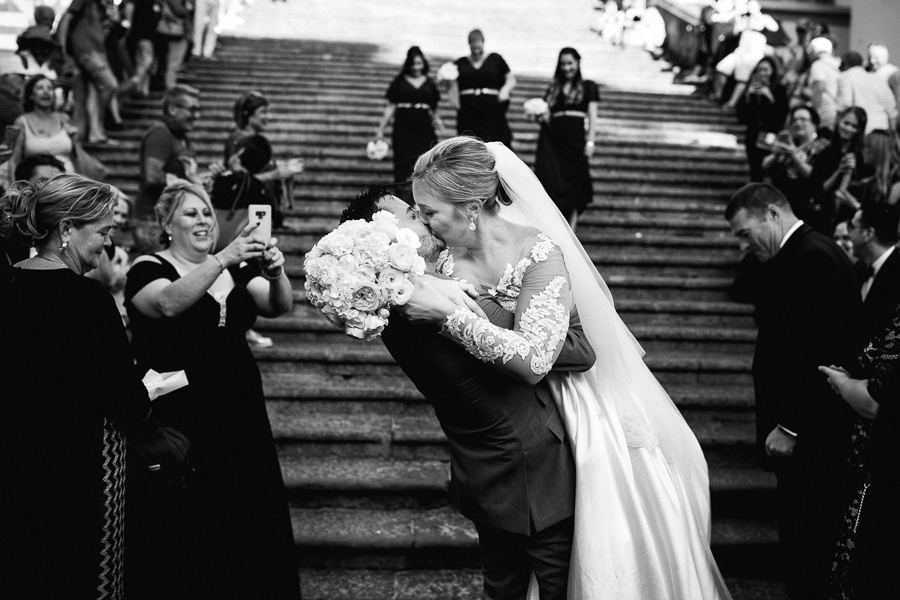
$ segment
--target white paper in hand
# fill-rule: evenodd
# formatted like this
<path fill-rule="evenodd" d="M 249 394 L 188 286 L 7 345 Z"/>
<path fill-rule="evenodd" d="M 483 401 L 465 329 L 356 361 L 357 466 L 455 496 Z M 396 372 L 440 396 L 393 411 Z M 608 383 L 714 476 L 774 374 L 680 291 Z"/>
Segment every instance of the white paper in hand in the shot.
<path fill-rule="evenodd" d="M 142 381 L 146 388 L 151 401 L 161 396 L 182 388 L 189 384 L 184 370 L 172 372 L 158 373 L 151 369 L 143 376 Z"/>

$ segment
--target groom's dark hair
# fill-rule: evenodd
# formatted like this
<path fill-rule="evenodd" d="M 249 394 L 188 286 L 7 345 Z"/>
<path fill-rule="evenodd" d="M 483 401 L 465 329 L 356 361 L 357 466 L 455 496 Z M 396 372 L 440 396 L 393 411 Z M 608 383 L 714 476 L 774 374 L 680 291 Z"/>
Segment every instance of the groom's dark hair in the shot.
<path fill-rule="evenodd" d="M 374 185 L 367 188 L 352 201 L 348 205 L 341 215 L 340 223 L 350 220 L 356 220 L 361 219 L 367 221 L 371 221 L 374 213 L 381 209 L 378 206 L 378 201 L 385 196 L 396 196 L 408 204 L 412 205 L 409 195 L 403 187 L 391 186 L 382 186 Z"/>

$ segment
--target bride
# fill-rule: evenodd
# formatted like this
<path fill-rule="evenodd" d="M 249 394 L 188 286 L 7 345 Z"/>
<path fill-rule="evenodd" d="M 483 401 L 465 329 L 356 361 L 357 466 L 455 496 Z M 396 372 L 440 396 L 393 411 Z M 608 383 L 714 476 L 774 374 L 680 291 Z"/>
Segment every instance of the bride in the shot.
<path fill-rule="evenodd" d="M 575 456 L 577 477 L 574 538 L 567 597 L 574 600 L 723 599 L 731 598 L 710 550 L 710 513 L 708 471 L 700 446 L 673 402 L 643 362 L 643 351 L 617 314 L 608 288 L 570 228 L 529 168 L 501 143 L 484 143 L 473 138 L 457 137 L 442 142 L 419 158 L 410 181 L 421 218 L 451 251 L 451 258 L 442 262 L 442 273 L 474 283 L 479 292 L 491 294 L 514 318 L 513 329 L 503 329 L 463 307 L 444 317 L 441 331 L 476 357 L 509 375 L 535 384 L 545 378 L 563 415 Z M 598 359 L 586 373 L 551 373 L 573 311 L 577 311 Z M 529 598 L 539 597 L 533 580 Z"/>

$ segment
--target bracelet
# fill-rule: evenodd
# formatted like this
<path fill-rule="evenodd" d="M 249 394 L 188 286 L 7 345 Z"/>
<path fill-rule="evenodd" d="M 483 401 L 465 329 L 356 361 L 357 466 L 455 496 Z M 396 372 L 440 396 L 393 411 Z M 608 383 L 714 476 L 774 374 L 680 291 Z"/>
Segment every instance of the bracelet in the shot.
<path fill-rule="evenodd" d="M 226 268 L 223 262 L 219 259 L 217 255 L 213 254 L 212 256 L 216 261 L 219 265 L 220 269 L 220 273 L 225 271 L 227 269 Z"/>
<path fill-rule="evenodd" d="M 281 278 L 284 274 L 284 270 L 283 266 L 279 268 L 278 275 L 270 275 L 263 271 L 261 272 L 261 276 L 269 281 L 275 281 Z"/>

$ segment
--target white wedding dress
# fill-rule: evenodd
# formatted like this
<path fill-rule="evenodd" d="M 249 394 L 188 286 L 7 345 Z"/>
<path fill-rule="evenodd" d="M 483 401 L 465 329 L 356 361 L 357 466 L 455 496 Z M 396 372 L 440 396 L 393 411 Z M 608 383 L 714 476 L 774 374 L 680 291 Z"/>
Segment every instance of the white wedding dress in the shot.
<path fill-rule="evenodd" d="M 501 303 L 513 301 L 523 287 L 522 277 L 548 255 L 547 241 L 560 248 L 564 262 L 557 259 L 557 269 L 563 269 L 570 287 L 551 289 L 558 278 L 543 276 L 547 289 L 530 297 L 529 317 L 517 309 L 518 332 L 503 330 L 458 313 L 448 320 L 449 328 L 473 354 L 488 362 L 527 356 L 535 373 L 546 372 L 553 360 L 553 349 L 559 346 L 559 324 L 568 325 L 568 308 L 577 309 L 587 336 L 598 358 L 593 368 L 583 373 L 549 373 L 546 377 L 563 417 L 575 456 L 576 470 L 575 534 L 570 569 L 568 599 L 577 600 L 711 600 L 731 598 L 710 550 L 710 510 L 708 470 L 700 445 L 675 405 L 643 362 L 643 352 L 614 309 L 610 293 L 586 253 L 529 168 L 501 143 L 490 143 L 501 182 L 514 202 L 501 208 L 501 217 L 543 231 L 529 256 L 508 271 L 498 286 Z M 538 600 L 537 586 L 532 582 L 528 600 Z"/>

